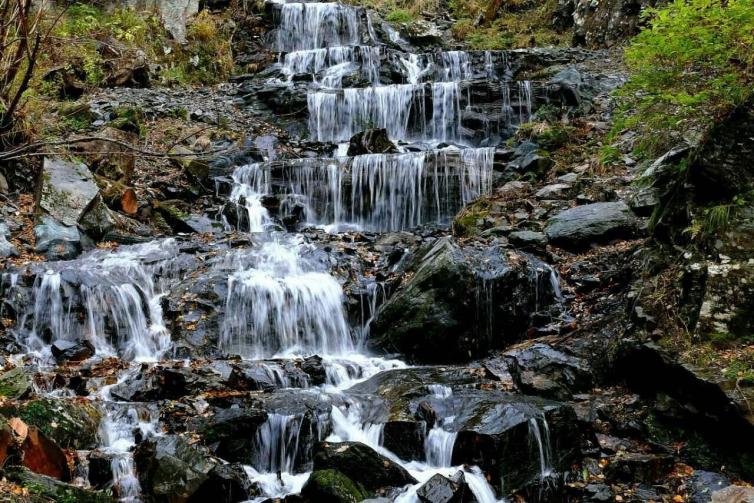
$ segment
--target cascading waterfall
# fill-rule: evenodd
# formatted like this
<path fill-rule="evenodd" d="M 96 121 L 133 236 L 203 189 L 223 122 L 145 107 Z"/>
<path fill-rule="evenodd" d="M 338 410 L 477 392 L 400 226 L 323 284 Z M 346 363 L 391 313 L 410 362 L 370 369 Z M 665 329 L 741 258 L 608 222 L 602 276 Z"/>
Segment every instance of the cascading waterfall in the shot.
<path fill-rule="evenodd" d="M 275 34 L 274 48 L 278 51 L 287 52 L 299 50 L 316 49 L 335 46 L 349 46 L 358 45 L 360 41 L 360 11 L 356 8 L 336 3 L 285 3 L 280 5 L 280 13 L 279 26 Z"/>
<path fill-rule="evenodd" d="M 221 331 L 220 346 L 227 352 L 235 352 L 248 357 L 263 358 L 285 353 L 347 354 L 353 351 L 353 342 L 343 309 L 343 292 L 339 283 L 328 273 L 318 272 L 301 256 L 303 245 L 293 240 L 264 243 L 259 251 L 252 252 L 253 266 L 233 272 L 229 277 L 224 320 Z"/>
<path fill-rule="evenodd" d="M 379 85 L 379 80 L 381 48 L 377 46 L 340 46 L 324 48 L 294 51 L 284 54 L 281 63 L 282 71 L 290 80 L 293 76 L 301 74 L 312 74 L 319 83 L 326 87 L 340 88 L 343 75 L 358 67 L 362 76 L 373 85 Z"/>
<path fill-rule="evenodd" d="M 534 417 L 529 420 L 529 437 L 533 442 L 539 456 L 540 464 L 540 479 L 545 480 L 553 474 L 551 459 L 552 459 L 551 447 L 549 435 L 549 426 L 545 417 Z"/>
<path fill-rule="evenodd" d="M 74 261 L 50 264 L 50 269 L 36 278 L 33 290 L 34 304 L 21 318 L 17 331 L 20 341 L 30 351 L 40 351 L 56 340 L 78 341 L 89 340 L 100 354 L 118 354 L 125 359 L 141 361 L 153 361 L 161 356 L 170 346 L 170 337 L 163 321 L 160 300 L 165 289 L 155 277 L 159 274 L 169 276 L 170 260 L 179 252 L 175 240 L 169 239 L 125 247 L 116 252 L 98 250 L 87 254 Z M 27 318 L 33 319 L 30 333 L 26 333 Z M 84 307 L 84 313 L 80 313 L 77 306 Z"/>
<path fill-rule="evenodd" d="M 233 175 L 235 185 L 230 199 L 239 202 L 243 196 L 245 212 L 252 231 L 263 230 L 270 217 L 260 203 L 262 196 L 284 189 L 281 217 L 286 215 L 286 201 L 292 200 L 305 207 L 306 222 L 313 225 L 349 225 L 368 230 L 388 231 L 405 229 L 428 223 L 447 223 L 464 204 L 490 191 L 495 148 L 448 150 L 399 154 L 372 154 L 340 159 L 288 161 L 281 170 L 280 163 L 259 163 L 238 167 Z M 272 170 L 280 174 L 273 182 Z"/>
<path fill-rule="evenodd" d="M 271 413 L 265 422 L 258 429 L 254 441 L 252 465 L 255 469 L 261 472 L 272 473 L 284 472 L 293 473 L 299 446 L 299 442 L 303 419 L 302 415 L 290 415 Z"/>

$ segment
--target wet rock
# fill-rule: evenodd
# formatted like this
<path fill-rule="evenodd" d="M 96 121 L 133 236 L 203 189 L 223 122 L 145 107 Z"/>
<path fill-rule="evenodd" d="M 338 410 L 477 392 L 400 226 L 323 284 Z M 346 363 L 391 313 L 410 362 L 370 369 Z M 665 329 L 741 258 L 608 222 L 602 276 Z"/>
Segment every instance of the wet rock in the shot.
<path fill-rule="evenodd" d="M 712 499 L 712 494 L 731 485 L 731 481 L 726 477 L 721 474 L 699 470 L 695 470 L 687 484 L 689 498 L 689 503 L 709 503 Z"/>
<path fill-rule="evenodd" d="M 524 348 L 511 350 L 505 353 L 505 358 L 510 372 L 516 385 L 522 392 L 559 400 L 566 400 L 571 398 L 573 394 L 589 389 L 592 383 L 592 375 L 588 364 L 581 359 L 562 352 L 548 345 L 537 343 Z"/>
<path fill-rule="evenodd" d="M 19 399 L 25 397 L 30 393 L 32 388 L 31 381 L 22 367 L 17 367 L 6 372 L 0 376 L 0 396 L 11 399 Z"/>
<path fill-rule="evenodd" d="M 322 469 L 313 471 L 302 490 L 302 496 L 311 501 L 326 501 L 336 503 L 357 503 L 365 500 L 369 497 L 369 493 L 359 484 L 354 481 L 344 474 L 334 469 Z"/>
<path fill-rule="evenodd" d="M 396 420 L 388 422 L 384 425 L 382 437 L 384 446 L 400 458 L 409 460 L 414 459 L 421 459 L 424 454 L 425 425 L 414 421 L 403 421 Z M 428 415 L 427 420 L 432 418 L 429 411 L 423 410 Z"/>
<path fill-rule="evenodd" d="M 353 442 L 331 443 L 325 442 L 319 445 L 314 457 L 314 470 L 336 470 L 368 490 L 372 491 L 392 487 L 402 487 L 408 484 L 413 484 L 417 482 L 404 468 L 378 453 L 364 444 Z"/>
<path fill-rule="evenodd" d="M 603 484 L 587 484 L 584 489 L 584 491 L 587 496 L 587 501 L 602 502 L 609 502 L 614 501 L 614 495 L 609 485 Z"/>
<path fill-rule="evenodd" d="M 347 155 L 352 156 L 376 153 L 394 153 L 399 152 L 397 148 L 389 138 L 386 129 L 368 129 L 355 134 L 350 140 Z"/>
<path fill-rule="evenodd" d="M 541 307 L 552 294 L 549 284 L 549 270 L 532 257 L 507 251 L 497 246 L 482 249 L 462 248 L 449 239 L 441 238 L 417 253 L 408 269 L 411 274 L 390 299 L 381 306 L 371 326 L 370 344 L 383 351 L 401 353 L 413 361 L 430 362 L 449 362 L 466 360 L 483 354 L 488 350 L 514 341 L 523 335 L 530 323 L 529 315 L 534 311 L 537 304 Z M 534 298 L 537 290 L 540 297 Z"/>
<path fill-rule="evenodd" d="M 266 421 L 269 414 L 259 407 L 241 407 L 217 409 L 209 416 L 193 419 L 188 426 L 190 430 L 199 433 L 208 447 L 218 456 L 227 461 L 247 463 L 253 458 L 255 436 L 259 427 Z"/>
<path fill-rule="evenodd" d="M 88 467 L 88 480 L 91 486 L 97 489 L 105 489 L 111 486 L 113 482 L 112 455 L 102 450 L 92 450 L 87 457 Z"/>
<path fill-rule="evenodd" d="M 185 396 L 215 390 L 224 389 L 223 376 L 211 367 L 195 368 L 195 369 L 180 367 L 157 366 L 150 368 L 144 368 L 133 378 L 115 386 L 111 390 L 111 395 L 125 401 L 150 401 L 166 399 L 175 399 Z"/>
<path fill-rule="evenodd" d="M 34 227 L 35 241 L 35 252 L 45 254 L 49 260 L 53 261 L 58 260 L 70 260 L 80 255 L 84 248 L 85 240 L 76 226 L 66 226 L 61 224 L 48 216 L 43 216 L 40 223 Z"/>
<path fill-rule="evenodd" d="M 170 153 L 176 155 L 172 159 L 173 163 L 178 167 L 184 170 L 189 177 L 194 181 L 205 186 L 209 183 L 209 174 L 210 170 L 209 163 L 201 158 L 192 150 L 180 145 L 172 148 Z"/>
<path fill-rule="evenodd" d="M 58 362 L 70 361 L 75 362 L 79 362 L 87 359 L 91 357 L 95 354 L 95 348 L 88 340 L 78 341 L 74 341 L 58 340 L 53 343 L 50 348 L 52 354 Z"/>
<path fill-rule="evenodd" d="M 174 435 L 167 435 L 146 440 L 139 444 L 134 452 L 134 461 L 143 493 L 149 498 L 155 501 L 176 501 L 185 500 L 193 496 L 202 485 L 206 483 L 217 464 L 201 447 L 192 445 L 182 437 Z"/>
<path fill-rule="evenodd" d="M 308 387 L 309 383 L 308 375 L 302 370 L 290 362 L 241 362 L 233 366 L 228 381 L 228 386 L 234 389 L 257 391 L 272 391 L 276 389 L 291 387 L 302 388 Z"/>
<path fill-rule="evenodd" d="M 105 492 L 88 490 L 77 486 L 65 483 L 45 475 L 37 474 L 23 467 L 15 466 L 5 466 L 2 471 L 3 476 L 9 480 L 31 491 L 36 495 L 56 502 L 73 501 L 80 503 L 115 503 L 116 501 L 111 495 Z"/>
<path fill-rule="evenodd" d="M 433 476 L 416 491 L 417 496 L 422 503 L 460 503 L 476 501 L 465 482 L 463 472 L 459 470 L 451 479 L 437 473 Z"/>
<path fill-rule="evenodd" d="M 209 477 L 189 499 L 187 503 L 202 503 L 210 501 L 218 503 L 236 503 L 249 500 L 260 495 L 259 489 L 249 478 L 244 468 L 241 464 L 229 464 L 225 465 L 218 465 L 209 473 Z"/>
<path fill-rule="evenodd" d="M 610 463 L 606 471 L 609 478 L 626 482 L 640 482 L 651 484 L 665 475 L 672 469 L 673 463 L 673 456 L 636 453 L 620 452 Z"/>
<path fill-rule="evenodd" d="M 639 227 L 637 219 L 626 204 L 622 202 L 603 202 L 574 207 L 559 213 L 549 220 L 545 232 L 550 242 L 565 248 L 581 248 L 593 243 L 603 243 L 616 239 L 623 239 L 637 236 Z"/>
<path fill-rule="evenodd" d="M 313 386 L 319 386 L 326 383 L 327 377 L 326 370 L 322 362 L 322 358 L 316 355 L 304 359 L 300 367 L 302 371 L 308 375 L 310 381 Z"/>
<path fill-rule="evenodd" d="M 92 173 L 85 164 L 45 158 L 42 173 L 40 177 L 39 197 L 37 201 L 38 207 L 54 219 L 66 226 L 75 226 L 99 192 Z"/>

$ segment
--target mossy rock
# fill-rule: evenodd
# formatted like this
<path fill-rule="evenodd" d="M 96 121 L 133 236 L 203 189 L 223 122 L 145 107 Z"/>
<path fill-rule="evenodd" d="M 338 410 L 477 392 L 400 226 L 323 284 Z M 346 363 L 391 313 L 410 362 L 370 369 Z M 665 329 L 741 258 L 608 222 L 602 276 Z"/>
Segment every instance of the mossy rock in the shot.
<path fill-rule="evenodd" d="M 485 220 L 490 214 L 490 204 L 488 200 L 484 199 L 480 199 L 472 203 L 463 209 L 455 218 L 452 224 L 452 231 L 454 236 L 459 237 L 471 237 L 479 235 L 485 228 Z"/>
<path fill-rule="evenodd" d="M 63 448 L 74 449 L 92 449 L 99 444 L 97 436 L 99 427 L 102 417 L 102 412 L 89 401 L 77 399 L 38 399 L 0 409 L 0 413 L 8 417 L 20 417 L 26 424 L 35 426 L 47 436 Z"/>
<path fill-rule="evenodd" d="M 31 392 L 31 381 L 24 371 L 23 367 L 17 367 L 4 373 L 0 378 L 0 396 L 12 399 L 16 399 L 23 398 Z"/>
<path fill-rule="evenodd" d="M 336 503 L 357 503 L 369 498 L 369 493 L 360 485 L 342 473 L 334 469 L 327 469 L 323 470 L 318 470 L 313 472 L 302 490 L 302 495 L 313 501 L 326 501 Z"/>
<path fill-rule="evenodd" d="M 64 483 L 48 476 L 37 474 L 24 467 L 13 466 L 4 468 L 1 473 L 8 480 L 25 488 L 29 494 L 28 498 L 11 499 L 8 501 L 29 501 L 33 502 L 52 501 L 59 503 L 112 503 L 116 501 L 109 492 L 87 490 L 80 487 Z M 0 501 L 6 501 L 1 497 Z"/>

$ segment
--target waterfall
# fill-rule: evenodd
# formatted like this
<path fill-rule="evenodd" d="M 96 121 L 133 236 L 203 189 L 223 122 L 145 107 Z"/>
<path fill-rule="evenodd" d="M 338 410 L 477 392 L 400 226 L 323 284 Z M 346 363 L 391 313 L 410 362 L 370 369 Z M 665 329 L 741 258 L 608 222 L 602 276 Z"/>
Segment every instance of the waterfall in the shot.
<path fill-rule="evenodd" d="M 428 433 L 425 442 L 425 450 L 426 462 L 433 467 L 451 467 L 453 450 L 455 442 L 457 436 L 457 432 L 451 432 L 447 431 L 441 426 L 434 426 Z"/>
<path fill-rule="evenodd" d="M 284 472 L 293 474 L 298 453 L 301 429 L 303 421 L 303 415 L 289 415 L 274 413 L 270 413 L 266 421 L 258 428 L 254 440 L 252 466 L 260 472 L 273 473 Z"/>
<path fill-rule="evenodd" d="M 529 420 L 529 434 L 540 460 L 540 477 L 543 481 L 550 477 L 553 473 L 552 462 L 552 455 L 549 434 L 549 425 L 544 417 L 534 417 Z"/>
<path fill-rule="evenodd" d="M 358 45 L 360 38 L 359 29 L 361 25 L 359 12 L 356 8 L 335 3 L 285 3 L 280 5 L 279 26 L 277 30 L 274 45 L 275 50 L 284 52 L 338 46 L 349 46 Z"/>
<path fill-rule="evenodd" d="M 239 201 L 241 194 L 251 194 L 246 199 L 247 221 L 253 223 L 252 230 L 260 230 L 268 217 L 265 209 L 260 215 L 261 202 L 248 203 L 252 196 L 258 202 L 263 195 L 282 190 L 281 218 L 291 214 L 292 201 L 305 208 L 306 222 L 313 225 L 349 225 L 368 230 L 390 231 L 410 228 L 429 223 L 447 223 L 463 205 L 490 191 L 495 150 L 491 148 L 457 150 L 457 149 L 399 154 L 370 154 L 340 159 L 290 161 L 286 163 L 257 163 L 237 168 L 232 177 L 237 181 L 230 199 Z"/>
<path fill-rule="evenodd" d="M 303 74 L 312 74 L 324 86 L 334 88 L 341 88 L 341 81 L 343 76 L 358 66 L 361 75 L 373 85 L 379 85 L 381 47 L 363 46 L 343 46 L 294 51 L 285 54 L 281 64 L 283 73 L 288 76 L 289 81 L 294 75 Z"/>
<path fill-rule="evenodd" d="M 160 302 L 165 287 L 156 280 L 157 274 L 169 275 L 170 260 L 178 254 L 178 247 L 173 238 L 146 244 L 122 247 L 118 251 L 96 250 L 73 261 L 48 264 L 49 269 L 36 277 L 33 288 L 34 306 L 21 306 L 25 311 L 18 326 L 19 341 L 30 351 L 40 351 L 56 340 L 80 341 L 89 340 L 99 355 L 117 354 L 125 359 L 141 361 L 155 361 L 169 348 L 170 338 L 162 317 Z M 26 321 L 30 316 L 32 320 L 31 332 L 26 332 Z"/>
<path fill-rule="evenodd" d="M 302 258 L 302 245 L 292 240 L 264 243 L 259 251 L 252 252 L 253 266 L 234 272 L 229 276 L 225 315 L 221 331 L 220 346 L 225 352 L 236 352 L 248 357 L 262 358 L 284 353 L 304 353 L 345 354 L 353 351 L 353 343 L 343 309 L 344 298 L 341 286 L 330 274 L 313 270 L 314 266 Z"/>
<path fill-rule="evenodd" d="M 136 474 L 133 457 L 131 451 L 136 442 L 134 432 L 138 430 L 140 437 L 145 438 L 156 435 L 157 429 L 157 414 L 147 409 L 140 409 L 136 406 L 111 406 L 104 417 L 99 430 L 104 452 L 111 456 L 111 467 L 113 475 L 113 486 L 122 503 L 141 503 L 141 487 Z"/>

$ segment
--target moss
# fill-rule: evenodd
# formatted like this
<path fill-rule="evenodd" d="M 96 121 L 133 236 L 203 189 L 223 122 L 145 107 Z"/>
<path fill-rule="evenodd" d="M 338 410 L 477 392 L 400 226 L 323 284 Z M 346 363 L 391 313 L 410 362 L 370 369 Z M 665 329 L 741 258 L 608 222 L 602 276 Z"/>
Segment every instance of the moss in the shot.
<path fill-rule="evenodd" d="M 486 199 L 479 199 L 465 208 L 457 215 L 452 224 L 452 232 L 457 237 L 469 237 L 477 235 L 483 230 L 481 223 L 490 213 L 490 202 Z"/>
<path fill-rule="evenodd" d="M 330 501 L 334 503 L 357 503 L 366 499 L 371 495 L 360 485 L 339 471 L 331 469 L 313 471 L 304 489 L 303 493 L 314 500 L 326 501 Z"/>
<path fill-rule="evenodd" d="M 3 414 L 10 416 L 14 415 L 19 417 L 28 424 L 36 427 L 63 448 L 84 449 L 94 448 L 98 444 L 97 433 L 102 414 L 91 402 L 85 400 L 51 399 L 40 399 L 2 409 Z"/>
<path fill-rule="evenodd" d="M 29 379 L 22 367 L 17 367 L 0 376 L 0 396 L 8 398 L 20 398 L 27 394 L 31 389 L 31 384 Z"/>
<path fill-rule="evenodd" d="M 415 20 L 415 16 L 409 11 L 405 9 L 398 9 L 389 13 L 385 18 L 386 21 L 393 24 L 410 23 Z"/>

